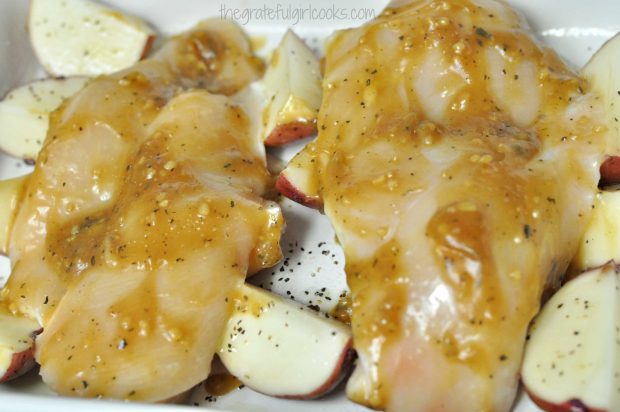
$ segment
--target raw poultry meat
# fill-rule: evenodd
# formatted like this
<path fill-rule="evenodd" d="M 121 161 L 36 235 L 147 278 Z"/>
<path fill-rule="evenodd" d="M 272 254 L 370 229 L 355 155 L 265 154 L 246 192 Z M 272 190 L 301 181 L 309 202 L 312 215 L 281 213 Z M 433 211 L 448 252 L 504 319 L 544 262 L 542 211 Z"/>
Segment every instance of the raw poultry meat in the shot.
<path fill-rule="evenodd" d="M 324 95 L 319 117 L 319 136 L 291 164 L 315 177 L 305 186 L 314 187 L 345 251 L 347 279 L 352 291 L 354 345 L 360 357 L 347 389 L 350 398 L 371 407 L 391 411 L 509 411 L 515 398 L 520 363 L 529 323 L 538 310 L 544 294 L 558 285 L 588 221 L 608 136 L 597 97 L 588 91 L 590 87 L 549 50 L 537 43 L 524 19 L 504 2 L 492 0 L 405 0 L 393 2 L 379 17 L 359 28 L 337 32 L 328 45 L 325 58 Z M 296 199 L 315 199 L 298 193 Z"/>
<path fill-rule="evenodd" d="M 267 170 L 263 145 L 252 132 L 252 119 L 233 96 L 262 75 L 262 63 L 252 55 L 248 40 L 235 24 L 214 19 L 168 41 L 156 55 L 125 71 L 96 79 L 53 114 L 48 136 L 28 185 L 14 225 L 9 251 L 13 272 L 1 296 L 12 311 L 38 320 L 45 330 L 37 340 L 36 356 L 44 381 L 61 395 L 161 401 L 186 391 L 208 376 L 211 360 L 229 316 L 237 288 L 244 283 L 245 276 L 280 260 L 279 238 L 284 223 L 278 205 L 262 198 L 270 193 L 273 181 Z"/>

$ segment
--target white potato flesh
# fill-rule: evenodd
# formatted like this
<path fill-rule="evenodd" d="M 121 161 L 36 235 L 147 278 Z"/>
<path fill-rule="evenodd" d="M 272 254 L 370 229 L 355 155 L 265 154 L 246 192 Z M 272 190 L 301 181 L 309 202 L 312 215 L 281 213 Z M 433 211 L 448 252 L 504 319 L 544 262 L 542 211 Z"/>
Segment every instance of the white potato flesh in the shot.
<path fill-rule="evenodd" d="M 4 254 L 8 254 L 8 241 L 22 193 L 26 182 L 29 176 L 23 176 L 21 177 L 0 181 L 0 253 Z"/>
<path fill-rule="evenodd" d="M 316 208 L 320 208 L 322 205 L 319 194 L 319 189 L 314 178 L 313 160 L 308 151 L 302 151 L 294 157 L 280 174 L 275 186 L 281 194 L 305 206 Z"/>
<path fill-rule="evenodd" d="M 55 76 L 88 75 L 92 76 L 112 73 L 126 68 L 134 64 L 146 54 L 155 36 L 154 31 L 145 23 L 139 19 L 105 7 L 89 0 L 66 0 L 60 1 L 32 0 L 28 26 L 32 45 L 39 60 L 46 71 Z"/>
<path fill-rule="evenodd" d="M 39 80 L 17 88 L 9 92 L 0 104 L 0 149 L 10 155 L 29 161 L 34 161 L 46 137 L 49 124 L 49 115 L 60 106 L 65 99 L 73 95 L 83 87 L 89 78 L 84 77 L 72 77 L 68 78 Z"/>
<path fill-rule="evenodd" d="M 620 347 L 618 343 L 620 336 L 620 279 L 615 265 L 611 264 L 583 274 L 565 285 L 549 300 L 537 318 L 530 332 L 530 338 L 526 348 L 522 372 L 522 379 L 529 393 L 535 398 L 547 404 L 556 405 L 563 405 L 573 401 L 579 401 L 591 410 L 620 411 Z"/>
<path fill-rule="evenodd" d="M 606 263 L 610 260 L 614 260 L 620 264 L 620 191 L 605 191 L 598 194 L 595 201 L 592 218 L 587 229 L 580 242 L 578 251 L 572 263 L 571 270 L 576 273 L 600 266 Z"/>
<path fill-rule="evenodd" d="M 322 97 L 321 84 L 322 80 L 319 61 L 310 48 L 293 32 L 289 30 L 274 53 L 262 83 L 267 104 L 263 114 L 263 133 L 267 143 L 275 130 L 288 124 L 315 124 Z"/>
<path fill-rule="evenodd" d="M 616 138 L 612 142 L 609 149 L 609 154 L 620 155 L 620 69 L 617 64 L 620 60 L 620 34 L 617 35 L 605 43 L 594 55 L 582 70 L 582 75 L 589 80 L 595 91 L 603 98 L 603 102 L 605 106 L 608 126 L 615 134 Z"/>
<path fill-rule="evenodd" d="M 247 284 L 241 289 L 242 293 L 235 301 L 235 307 L 220 345 L 219 356 L 228 371 L 249 387 L 257 391 L 268 395 L 292 398 L 312 398 L 322 395 L 336 384 L 346 371 L 349 352 L 351 348 L 351 333 L 345 325 L 320 315 L 298 304 L 256 287 Z"/>

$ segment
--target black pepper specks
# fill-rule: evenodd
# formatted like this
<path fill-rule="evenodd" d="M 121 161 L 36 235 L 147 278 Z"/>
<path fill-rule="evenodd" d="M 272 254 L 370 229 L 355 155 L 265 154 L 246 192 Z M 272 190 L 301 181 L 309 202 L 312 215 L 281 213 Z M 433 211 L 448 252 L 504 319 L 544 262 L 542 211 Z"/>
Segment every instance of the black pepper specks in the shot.
<path fill-rule="evenodd" d="M 475 32 L 477 35 L 482 37 L 488 39 L 492 37 L 490 33 L 489 33 L 484 29 L 480 27 L 475 28 Z"/>
<path fill-rule="evenodd" d="M 261 272 L 251 278 L 250 282 L 261 287 L 324 313 L 329 313 L 338 302 L 338 296 L 342 293 L 348 291 L 343 265 L 344 255 L 340 247 L 335 240 L 331 229 L 325 220 L 326 227 L 309 233 L 305 228 L 304 221 L 294 217 L 307 213 L 303 207 L 284 199 L 283 210 L 288 226 L 281 243 L 284 258 L 280 264 L 272 268 Z M 289 218 L 289 213 L 293 214 L 294 218 Z M 321 219 L 317 212 L 317 219 Z"/>
<path fill-rule="evenodd" d="M 526 239 L 530 239 L 529 238 L 531 234 L 531 229 L 529 225 L 527 224 L 526 223 L 523 227 L 523 232 Z"/>

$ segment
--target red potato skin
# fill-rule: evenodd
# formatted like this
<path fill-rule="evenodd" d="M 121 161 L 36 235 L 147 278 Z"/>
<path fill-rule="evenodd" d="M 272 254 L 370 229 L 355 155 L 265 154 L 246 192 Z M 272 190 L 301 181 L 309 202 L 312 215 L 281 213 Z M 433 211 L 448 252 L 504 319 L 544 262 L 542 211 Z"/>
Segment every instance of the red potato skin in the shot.
<path fill-rule="evenodd" d="M 600 167 L 601 181 L 601 185 L 611 185 L 620 183 L 620 156 L 609 156 Z"/>
<path fill-rule="evenodd" d="M 296 122 L 286 124 L 277 126 L 268 136 L 265 140 L 265 145 L 272 147 L 279 147 L 300 139 L 307 137 L 312 136 L 317 134 L 317 128 L 315 123 Z"/>
<path fill-rule="evenodd" d="M 290 199 L 307 207 L 320 210 L 323 206 L 322 202 L 318 196 L 314 196 L 306 195 L 301 191 L 290 181 L 288 179 L 284 171 L 279 176 L 276 182 L 276 188 L 280 194 Z"/>
<path fill-rule="evenodd" d="M 593 409 L 588 407 L 579 400 L 575 399 L 565 402 L 561 404 L 554 404 L 541 399 L 536 396 L 529 391 L 527 391 L 530 398 L 538 407 L 547 412 L 612 412 L 599 409 Z"/>
<path fill-rule="evenodd" d="M 336 366 L 330 376 L 323 385 L 308 394 L 281 396 L 276 396 L 283 399 L 304 400 L 310 400 L 319 398 L 327 394 L 333 390 L 345 379 L 349 376 L 352 369 L 353 362 L 356 358 L 356 354 L 353 348 L 353 343 L 352 339 L 346 345 Z"/>
<path fill-rule="evenodd" d="M 8 368 L 0 378 L 0 383 L 7 382 L 23 375 L 32 369 L 36 364 L 34 357 L 35 345 L 35 337 L 42 332 L 43 329 L 33 332 L 31 336 L 33 340 L 31 347 L 21 352 L 13 354 L 11 362 Z"/>
<path fill-rule="evenodd" d="M 156 38 L 156 36 L 154 35 L 150 35 L 152 36 L 149 36 L 144 46 L 144 47 L 141 57 L 140 55 L 140 60 L 144 59 L 148 54 L 149 53 Z"/>
<path fill-rule="evenodd" d="M 34 357 L 34 346 L 28 349 L 19 353 L 13 354 L 11 363 L 6 371 L 2 377 L 0 377 L 0 383 L 7 382 L 21 376 L 26 373 L 33 368 L 36 364 Z"/>

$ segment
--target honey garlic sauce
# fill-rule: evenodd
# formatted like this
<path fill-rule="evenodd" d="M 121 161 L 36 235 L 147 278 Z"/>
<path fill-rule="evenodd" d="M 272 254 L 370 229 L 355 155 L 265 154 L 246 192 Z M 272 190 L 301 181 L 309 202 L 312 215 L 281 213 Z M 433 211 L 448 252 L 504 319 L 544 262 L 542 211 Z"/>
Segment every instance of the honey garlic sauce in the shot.
<path fill-rule="evenodd" d="M 227 394 L 235 390 L 240 388 L 242 385 L 241 381 L 235 377 L 229 374 L 215 374 L 210 376 L 205 382 L 205 388 L 207 392 L 213 396 L 222 396 Z"/>
<path fill-rule="evenodd" d="M 49 230 L 58 226 L 70 227 L 69 232 L 77 230 L 70 223 L 88 225 L 110 211 L 122 187 L 125 174 L 129 171 L 141 144 L 148 136 L 148 128 L 163 106 L 173 97 L 187 88 L 205 87 L 216 93 L 235 93 L 262 74 L 262 68 L 250 54 L 249 42 L 235 25 L 216 20 L 202 23 L 193 31 L 174 37 L 163 46 L 152 59 L 146 60 L 127 70 L 93 81 L 52 115 L 49 132 L 26 193 L 24 205 L 16 218 L 15 228 L 9 247 L 9 255 L 14 266 L 7 287 L 13 311 L 18 311 L 44 323 L 56 306 L 65 289 L 56 272 L 49 273 L 45 255 L 59 255 L 46 245 Z M 35 258 L 25 258 L 30 253 L 41 256 Z M 20 273 L 29 278 L 22 280 Z"/>
<path fill-rule="evenodd" d="M 319 118 L 319 138 L 303 152 L 311 155 L 326 214 L 330 217 L 347 256 L 347 275 L 353 298 L 352 328 L 360 361 L 355 376 L 362 376 L 362 385 L 349 384 L 348 395 L 356 401 L 384 410 L 508 411 L 516 394 L 517 376 L 528 323 L 538 310 L 543 290 L 555 287 L 570 260 L 589 217 L 607 137 L 600 105 L 587 84 L 550 52 L 534 41 L 522 17 L 502 2 L 490 0 L 402 1 L 362 28 L 338 32 L 327 47 L 323 102 Z"/>
<path fill-rule="evenodd" d="M 184 89 L 205 87 L 215 92 L 234 93 L 261 74 L 240 31 L 234 25 L 217 21 L 171 40 L 154 59 L 145 61 L 122 73 L 96 79 L 52 117 L 49 134 L 27 189 L 25 204 L 19 212 L 10 245 L 13 273 L 4 292 L 13 311 L 39 319 L 45 330 L 38 338 L 36 355 L 44 381 L 55 391 L 64 395 L 150 401 L 162 401 L 183 392 L 204 380 L 233 305 L 231 298 L 248 274 L 275 263 L 281 258 L 279 239 L 284 223 L 278 206 L 261 197 L 270 190 L 272 178 L 267 170 L 264 153 L 251 134 L 249 117 L 230 97 L 197 90 L 188 92 Z"/>

